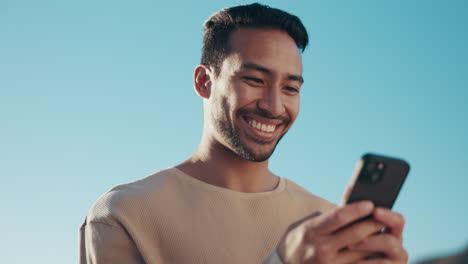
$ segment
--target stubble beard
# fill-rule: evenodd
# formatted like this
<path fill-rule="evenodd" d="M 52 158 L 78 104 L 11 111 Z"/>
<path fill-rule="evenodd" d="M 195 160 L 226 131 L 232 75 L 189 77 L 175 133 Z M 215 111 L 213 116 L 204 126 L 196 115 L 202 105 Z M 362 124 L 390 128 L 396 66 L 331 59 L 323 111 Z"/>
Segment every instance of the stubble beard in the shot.
<path fill-rule="evenodd" d="M 228 149 L 238 156 L 250 161 L 257 162 L 262 162 L 268 160 L 273 153 L 277 146 L 280 141 L 286 133 L 286 132 L 281 135 L 278 140 L 266 141 L 262 141 L 253 137 L 249 137 L 249 139 L 259 145 L 267 146 L 268 145 L 274 144 L 271 150 L 265 151 L 262 153 L 256 153 L 254 149 L 250 148 L 243 143 L 235 126 L 233 122 L 229 122 L 230 119 L 227 104 L 222 104 L 224 110 L 221 116 L 217 117 L 213 115 L 212 117 L 214 121 L 215 130 L 219 133 L 221 137 L 226 143 Z M 250 112 L 254 112 L 258 115 L 265 116 L 265 114 L 250 110 L 239 110 L 244 114 Z"/>
<path fill-rule="evenodd" d="M 260 145 L 274 144 L 271 150 L 261 153 L 257 153 L 252 149 L 245 145 L 240 138 L 239 134 L 235 128 L 231 126 L 226 126 L 227 124 L 221 120 L 217 119 L 215 123 L 216 127 L 224 141 L 226 141 L 227 148 L 235 154 L 247 160 L 255 162 L 262 162 L 269 159 L 273 153 L 279 141 L 279 140 L 275 143 L 269 142 L 265 142 L 259 141 L 252 138 L 249 139 Z"/>

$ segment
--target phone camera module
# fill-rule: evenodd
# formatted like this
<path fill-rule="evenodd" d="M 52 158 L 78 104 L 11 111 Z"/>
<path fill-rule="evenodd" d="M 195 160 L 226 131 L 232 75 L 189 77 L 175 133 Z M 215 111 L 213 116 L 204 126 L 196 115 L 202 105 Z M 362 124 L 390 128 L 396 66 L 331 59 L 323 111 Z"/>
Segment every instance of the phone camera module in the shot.
<path fill-rule="evenodd" d="M 381 179 L 385 168 L 385 164 L 383 162 L 371 160 L 366 163 L 362 172 L 359 178 L 359 181 L 363 183 L 372 184 L 378 183 Z"/>

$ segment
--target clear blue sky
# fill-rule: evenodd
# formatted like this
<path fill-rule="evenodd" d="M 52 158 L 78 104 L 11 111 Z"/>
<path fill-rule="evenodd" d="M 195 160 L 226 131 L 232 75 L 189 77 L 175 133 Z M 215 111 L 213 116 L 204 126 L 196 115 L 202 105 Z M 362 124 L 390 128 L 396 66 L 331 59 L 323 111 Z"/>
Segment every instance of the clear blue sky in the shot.
<path fill-rule="evenodd" d="M 78 256 L 78 229 L 87 211 L 98 197 L 112 186 L 141 178 L 157 170 L 175 165 L 189 156 L 196 148 L 202 132 L 202 106 L 192 87 L 192 72 L 200 57 L 202 24 L 209 15 L 223 7 L 248 2 L 240 1 L 104 1 L 0 0 L 0 171 L 1 187 L 0 198 L 2 237 L 0 243 L 3 263 L 76 263 Z M 413 260 L 461 249 L 468 243 L 468 196 L 465 190 L 468 186 L 468 73 L 468 6 L 466 1 L 278 1 L 263 2 L 298 15 L 307 27 L 312 43 L 303 55 L 305 83 L 302 91 L 301 112 L 296 123 L 277 149 L 271 161 L 273 171 L 298 183 L 333 202 L 338 202 L 358 158 L 365 152 L 371 151 L 406 158 L 413 168 L 394 209 L 406 215 L 405 244 Z"/>

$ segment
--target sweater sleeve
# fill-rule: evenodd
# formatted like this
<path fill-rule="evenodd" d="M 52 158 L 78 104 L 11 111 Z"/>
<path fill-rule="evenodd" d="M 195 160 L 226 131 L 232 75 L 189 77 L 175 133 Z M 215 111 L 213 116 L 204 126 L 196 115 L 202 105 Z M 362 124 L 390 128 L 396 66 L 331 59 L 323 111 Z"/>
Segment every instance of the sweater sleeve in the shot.
<path fill-rule="evenodd" d="M 122 228 L 105 223 L 97 222 L 85 222 L 80 229 L 80 264 L 104 264 L 108 263 L 119 264 L 143 264 L 145 263 L 140 254 L 133 241 L 127 233 Z"/>

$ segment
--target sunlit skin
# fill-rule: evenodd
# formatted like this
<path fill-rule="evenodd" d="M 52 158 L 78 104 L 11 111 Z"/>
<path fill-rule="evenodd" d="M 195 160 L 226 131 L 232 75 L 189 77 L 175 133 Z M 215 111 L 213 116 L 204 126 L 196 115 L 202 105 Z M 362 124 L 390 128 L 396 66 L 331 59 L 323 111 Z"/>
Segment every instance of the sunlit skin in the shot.
<path fill-rule="evenodd" d="M 196 66 L 194 77 L 195 92 L 204 99 L 204 130 L 200 146 L 190 159 L 177 167 L 194 177 L 214 185 L 244 192 L 258 192 L 272 190 L 278 182 L 279 178 L 268 170 L 268 159 L 281 138 L 293 124 L 299 112 L 299 94 L 303 81 L 301 56 L 294 40 L 286 33 L 276 30 L 241 28 L 232 33 L 229 41 L 232 53 L 222 62 L 220 74 L 216 76 L 213 68 L 203 65 Z M 253 121 L 265 125 L 267 131 L 262 131 L 251 126 Z"/>
<path fill-rule="evenodd" d="M 295 121 L 299 112 L 299 95 L 303 81 L 301 56 L 293 39 L 284 32 L 272 29 L 242 28 L 231 33 L 229 41 L 232 53 L 223 61 L 219 77 L 211 66 L 197 65 L 194 74 L 194 87 L 197 94 L 203 99 L 204 111 L 204 129 L 200 145 L 192 156 L 176 167 L 189 175 L 207 183 L 239 192 L 264 192 L 274 190 L 280 179 L 268 169 L 268 159 L 278 143 Z M 408 262 L 408 255 L 402 245 L 402 238 L 404 219 L 400 214 L 384 208 L 376 208 L 369 200 L 335 208 L 327 212 L 311 212 L 311 215 L 292 224 L 279 242 L 277 249 L 278 254 L 284 263 L 344 264 L 349 263 L 385 263 L 402 264 Z M 381 258 L 367 259 L 368 255 L 374 255 L 379 252 Z M 371 219 L 355 223 L 360 219 L 373 214 Z M 384 226 L 388 232 L 378 233 Z"/>
<path fill-rule="evenodd" d="M 211 109 L 211 124 L 215 139 L 238 155 L 253 161 L 263 161 L 269 158 L 279 140 L 295 120 L 299 110 L 299 91 L 302 81 L 300 56 L 294 43 L 286 34 L 278 32 L 269 32 L 261 31 L 254 33 L 256 38 L 260 38 L 266 45 L 252 45 L 249 38 L 236 38 L 237 34 L 246 34 L 239 30 L 233 34 L 233 47 L 250 47 L 248 48 L 240 48 L 240 52 L 234 54 L 224 61 L 217 88 L 213 90 Z M 268 128 L 264 131 L 254 128 L 250 122 L 259 126 L 263 124 Z"/>

